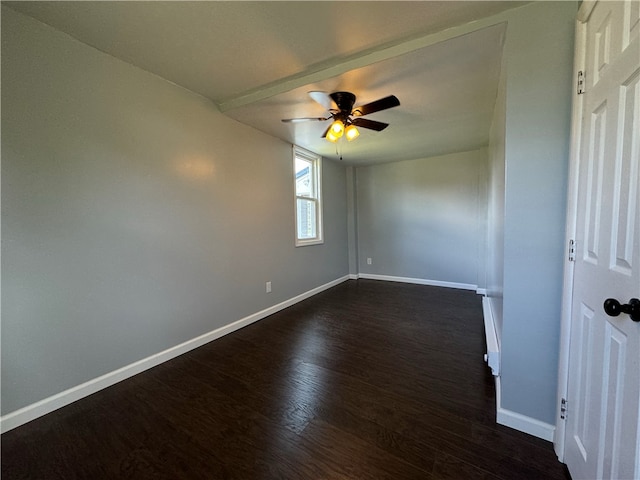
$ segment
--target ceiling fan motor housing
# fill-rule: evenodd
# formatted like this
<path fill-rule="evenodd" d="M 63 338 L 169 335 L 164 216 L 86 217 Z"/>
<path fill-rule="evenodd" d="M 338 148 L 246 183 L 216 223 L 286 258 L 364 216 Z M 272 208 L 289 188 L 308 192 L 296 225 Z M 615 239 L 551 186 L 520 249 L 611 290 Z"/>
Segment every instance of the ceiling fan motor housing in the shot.
<path fill-rule="evenodd" d="M 349 92 L 344 92 L 334 92 L 330 94 L 330 96 L 336 104 L 340 110 L 340 113 L 345 113 L 347 116 L 351 114 L 352 109 L 356 99 L 356 97 L 353 93 Z"/>

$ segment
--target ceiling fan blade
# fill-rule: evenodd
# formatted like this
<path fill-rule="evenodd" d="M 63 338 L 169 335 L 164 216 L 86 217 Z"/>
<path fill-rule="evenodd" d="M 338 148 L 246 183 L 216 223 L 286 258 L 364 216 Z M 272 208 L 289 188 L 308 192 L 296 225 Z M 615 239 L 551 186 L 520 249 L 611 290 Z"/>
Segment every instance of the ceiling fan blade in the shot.
<path fill-rule="evenodd" d="M 376 101 L 357 107 L 353 110 L 352 115 L 357 116 L 361 116 L 366 115 L 383 110 L 398 106 L 400 105 L 398 98 L 393 95 L 391 95 Z"/>
<path fill-rule="evenodd" d="M 299 118 L 295 118 L 285 119 L 280 120 L 285 123 L 299 123 L 311 121 L 324 121 L 329 119 L 330 117 L 329 118 L 319 117 L 303 117 Z"/>
<path fill-rule="evenodd" d="M 325 138 L 329 131 L 331 127 L 331 125 L 329 125 L 322 135 L 321 138 Z"/>
<path fill-rule="evenodd" d="M 362 118 L 356 118 L 352 120 L 352 124 L 353 124 L 359 127 L 370 129 L 377 131 L 381 131 L 390 125 L 389 124 Z"/>
<path fill-rule="evenodd" d="M 319 104 L 323 106 L 327 110 L 331 110 L 336 108 L 336 106 L 331 98 L 327 92 L 321 91 L 311 91 L 307 93 L 311 98 Z"/>

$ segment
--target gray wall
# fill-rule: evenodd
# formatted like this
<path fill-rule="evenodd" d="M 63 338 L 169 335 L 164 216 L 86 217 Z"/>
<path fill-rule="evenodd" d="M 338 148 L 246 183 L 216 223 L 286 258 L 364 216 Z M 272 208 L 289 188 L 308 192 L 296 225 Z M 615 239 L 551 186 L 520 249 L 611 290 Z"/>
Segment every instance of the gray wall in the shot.
<path fill-rule="evenodd" d="M 356 194 L 357 188 L 356 181 L 355 168 L 351 166 L 346 170 L 347 188 L 348 230 L 348 243 L 349 265 L 349 271 L 350 275 L 356 275 L 358 272 L 358 251 L 357 228 L 357 201 Z"/>
<path fill-rule="evenodd" d="M 2 23 L 2 414 L 7 413 L 156 353 L 348 274 L 346 177 L 344 167 L 330 161 L 323 162 L 325 244 L 295 249 L 292 158 L 291 146 L 235 122 L 220 114 L 210 102 L 3 7 Z M 267 280 L 273 281 L 273 294 L 264 294 Z"/>
<path fill-rule="evenodd" d="M 484 258 L 486 213 L 486 174 L 487 156 L 486 149 L 436 157 L 357 168 L 357 228 L 359 273 L 413 278 L 484 286 L 485 280 Z M 367 265 L 367 258 L 372 258 L 372 265 Z"/>
<path fill-rule="evenodd" d="M 505 46 L 506 82 L 505 139 L 504 274 L 503 311 L 501 341 L 501 365 L 502 407 L 550 424 L 555 423 L 557 377 L 562 289 L 566 192 L 569 149 L 571 101 L 574 90 L 572 76 L 574 27 L 577 2 L 537 2 L 516 10 L 509 16 Z"/>

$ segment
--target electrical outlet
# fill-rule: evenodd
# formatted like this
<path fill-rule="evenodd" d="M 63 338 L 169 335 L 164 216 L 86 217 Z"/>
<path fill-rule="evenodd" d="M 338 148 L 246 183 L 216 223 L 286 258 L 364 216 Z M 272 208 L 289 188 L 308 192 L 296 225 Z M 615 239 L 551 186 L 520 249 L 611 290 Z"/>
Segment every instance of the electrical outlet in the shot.
<path fill-rule="evenodd" d="M 271 293 L 272 289 L 272 286 L 271 281 L 267 281 L 266 284 L 266 293 Z"/>
<path fill-rule="evenodd" d="M 368 257 L 370 258 L 367 258 L 367 263 L 368 265 L 372 265 L 372 258 Z"/>

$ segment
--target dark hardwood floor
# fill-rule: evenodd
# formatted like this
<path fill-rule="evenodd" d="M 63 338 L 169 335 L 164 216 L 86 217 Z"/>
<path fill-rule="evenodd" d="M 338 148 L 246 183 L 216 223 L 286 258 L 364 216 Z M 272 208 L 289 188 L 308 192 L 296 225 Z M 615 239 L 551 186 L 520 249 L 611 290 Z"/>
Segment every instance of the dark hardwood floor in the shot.
<path fill-rule="evenodd" d="M 493 379 L 483 361 L 484 335 L 480 297 L 468 291 L 367 280 L 349 281 L 259 322 L 2 435 L 2 479 L 163 479 L 486 479 L 568 479 L 550 443 L 495 424 L 495 396 Z"/>

